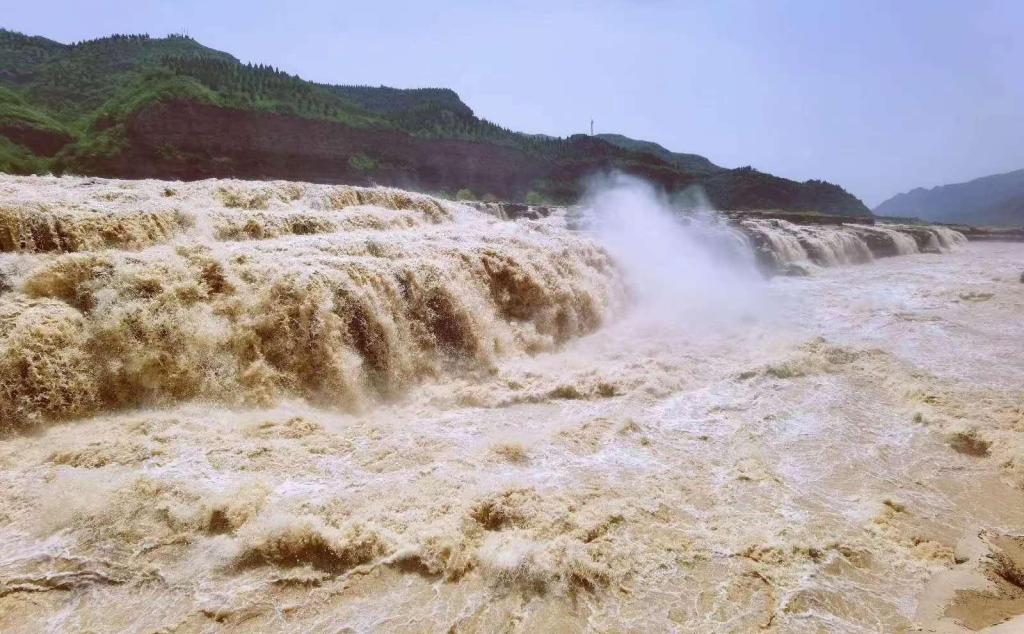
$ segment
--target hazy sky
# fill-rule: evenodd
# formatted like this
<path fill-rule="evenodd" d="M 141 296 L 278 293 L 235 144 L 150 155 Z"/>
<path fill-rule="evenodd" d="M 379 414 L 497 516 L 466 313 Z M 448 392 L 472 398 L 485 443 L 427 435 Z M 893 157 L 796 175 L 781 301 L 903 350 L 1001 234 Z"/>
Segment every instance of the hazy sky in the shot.
<path fill-rule="evenodd" d="M 315 81 L 408 87 L 441 86 L 454 88 L 477 114 L 513 129 L 561 136 L 586 130 L 592 115 L 598 129 L 656 141 L 673 150 L 700 153 L 727 167 L 747 165 L 795 179 L 821 178 L 841 184 L 873 206 L 893 193 L 1024 167 L 1024 0 L 960 0 L 673 2 L 659 0 L 566 2 L 412 2 L 365 1 L 255 2 L 96 0 L 18 2 L 2 0 L 1 26 L 66 42 L 118 32 L 147 32 L 154 36 L 184 30 L 203 43 L 248 61 L 268 63 Z"/>

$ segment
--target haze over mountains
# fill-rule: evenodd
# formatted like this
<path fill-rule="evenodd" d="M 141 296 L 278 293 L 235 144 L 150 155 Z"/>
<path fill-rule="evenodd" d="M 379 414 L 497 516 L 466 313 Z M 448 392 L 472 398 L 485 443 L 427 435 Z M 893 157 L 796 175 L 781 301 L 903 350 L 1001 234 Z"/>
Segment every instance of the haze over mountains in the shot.
<path fill-rule="evenodd" d="M 213 177 L 276 178 L 338 183 L 393 185 L 432 192 L 523 201 L 566 203 L 577 200 L 588 174 L 615 169 L 641 176 L 672 192 L 700 184 L 712 205 L 721 209 L 773 209 L 855 215 L 871 213 L 861 201 L 838 186 L 818 180 L 796 182 L 747 167 L 727 170 L 698 155 L 674 153 L 656 144 L 617 135 L 550 137 L 513 132 L 476 116 L 454 91 L 441 88 L 409 89 L 317 84 L 263 65 L 243 64 L 231 55 L 204 46 L 185 36 L 118 35 L 69 45 L 10 31 L 0 31 L 0 171 L 20 173 L 63 172 L 116 177 L 190 179 Z"/>
<path fill-rule="evenodd" d="M 1024 226 L 1024 169 L 1006 173 L 988 176 L 965 182 L 934 187 L 929 189 L 919 188 L 894 196 L 877 206 L 873 211 L 879 216 L 916 217 L 925 220 L 936 222 L 1000 226 Z"/>

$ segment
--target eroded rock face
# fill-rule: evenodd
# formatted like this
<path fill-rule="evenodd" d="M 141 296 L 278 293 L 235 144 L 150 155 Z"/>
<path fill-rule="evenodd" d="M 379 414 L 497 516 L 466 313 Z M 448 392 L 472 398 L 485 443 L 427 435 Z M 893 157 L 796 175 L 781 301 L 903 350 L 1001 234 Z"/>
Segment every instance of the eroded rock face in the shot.
<path fill-rule="evenodd" d="M 169 102 L 140 111 L 128 122 L 129 151 L 105 163 L 99 162 L 71 166 L 74 171 L 132 178 L 149 177 L 193 180 L 213 177 L 272 178 L 361 185 L 380 184 L 434 191 L 465 187 L 509 200 L 522 198 L 546 167 L 517 148 L 451 139 L 424 139 L 394 130 L 356 128 L 336 122 L 308 119 L 265 112 L 243 111 L 185 102 Z M 370 172 L 358 168 L 349 161 L 355 155 L 372 156 L 378 166 Z M 159 151 L 166 147 L 176 148 L 171 155 Z"/>
<path fill-rule="evenodd" d="M 861 201 L 838 186 L 820 181 L 798 182 L 746 168 L 711 172 L 691 171 L 650 154 L 628 150 L 593 136 L 573 135 L 535 150 L 528 144 L 452 138 L 430 138 L 393 128 L 361 127 L 279 113 L 221 107 L 182 100 L 167 100 L 135 110 L 125 123 L 125 145 L 112 156 L 98 157 L 77 146 L 56 160 L 52 171 L 124 178 L 202 179 L 209 178 L 287 179 L 314 182 L 362 185 L 379 184 L 431 192 L 469 189 L 481 196 L 488 194 L 502 200 L 526 201 L 533 190 L 551 199 L 566 202 L 580 199 L 586 178 L 605 172 L 623 171 L 650 181 L 669 192 L 678 192 L 699 183 L 716 209 L 779 209 L 804 212 L 817 211 L 853 218 L 870 217 L 870 212 Z M 812 213 L 806 222 L 819 222 L 823 216 Z M 102 129 L 103 122 L 95 123 L 92 134 Z M 55 153 L 62 143 L 44 149 Z"/>
<path fill-rule="evenodd" d="M 62 148 L 73 140 L 70 135 L 56 131 L 39 129 L 30 126 L 10 125 L 0 126 L 0 136 L 6 137 L 16 144 L 24 146 L 36 154 L 49 157 L 54 155 Z"/>

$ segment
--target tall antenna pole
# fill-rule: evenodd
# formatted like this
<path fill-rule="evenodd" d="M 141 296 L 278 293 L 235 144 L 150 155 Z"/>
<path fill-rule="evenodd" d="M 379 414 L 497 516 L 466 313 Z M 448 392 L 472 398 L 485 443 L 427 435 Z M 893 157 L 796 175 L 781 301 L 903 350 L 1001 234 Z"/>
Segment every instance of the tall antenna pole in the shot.
<path fill-rule="evenodd" d="M 594 122 L 593 117 L 590 122 L 590 135 L 593 136 L 594 134 Z"/>

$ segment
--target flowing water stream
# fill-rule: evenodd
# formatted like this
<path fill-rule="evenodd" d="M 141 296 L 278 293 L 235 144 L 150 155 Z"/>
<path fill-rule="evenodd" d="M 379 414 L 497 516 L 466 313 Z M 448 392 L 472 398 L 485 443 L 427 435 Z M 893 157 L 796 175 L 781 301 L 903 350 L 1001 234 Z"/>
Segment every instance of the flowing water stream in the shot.
<path fill-rule="evenodd" d="M 1021 627 L 1023 614 L 1024 452 L 1024 244 L 969 243 L 948 229 L 912 227 L 805 227 L 775 220 L 748 220 L 735 227 L 706 214 L 681 220 L 644 184 L 620 180 L 593 194 L 579 214 L 510 222 L 456 204 L 396 190 L 286 183 L 121 181 L 4 177 L 0 183 L 0 535 L 0 631 L 244 632 L 464 631 L 895 632 Z M 806 264 L 808 276 L 764 278 L 764 269 Z"/>

